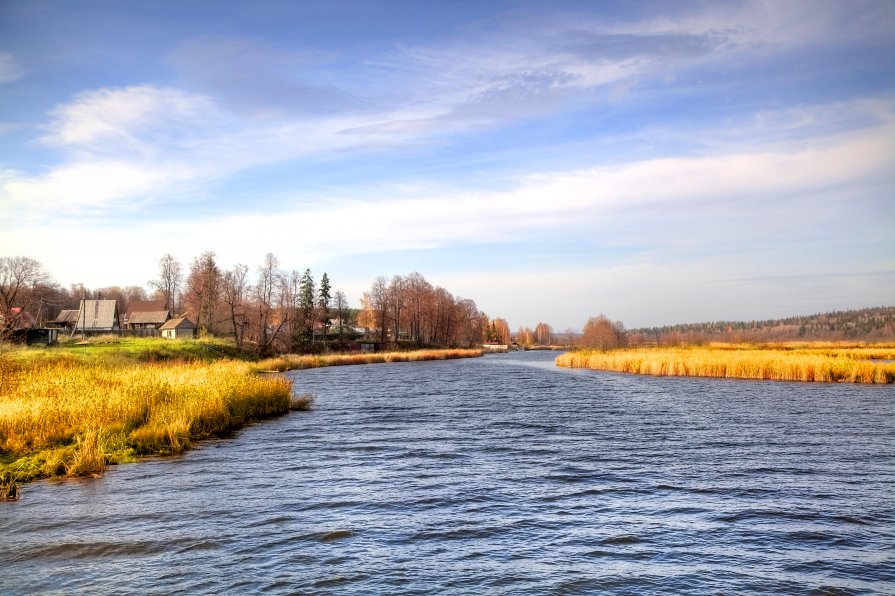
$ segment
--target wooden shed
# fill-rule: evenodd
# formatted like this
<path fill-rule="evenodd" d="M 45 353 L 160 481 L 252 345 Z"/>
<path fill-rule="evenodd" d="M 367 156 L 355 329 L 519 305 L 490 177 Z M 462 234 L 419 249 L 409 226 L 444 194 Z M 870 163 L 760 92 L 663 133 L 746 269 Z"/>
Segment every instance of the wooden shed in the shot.
<path fill-rule="evenodd" d="M 48 326 L 65 329 L 72 329 L 77 325 L 80 311 L 76 309 L 68 309 L 66 310 L 62 310 L 56 318 L 52 322 L 48 323 Z"/>
<path fill-rule="evenodd" d="M 197 326 L 185 315 L 178 318 L 169 320 L 159 328 L 161 333 L 162 337 L 170 339 L 191 339 L 196 337 L 197 333 Z"/>

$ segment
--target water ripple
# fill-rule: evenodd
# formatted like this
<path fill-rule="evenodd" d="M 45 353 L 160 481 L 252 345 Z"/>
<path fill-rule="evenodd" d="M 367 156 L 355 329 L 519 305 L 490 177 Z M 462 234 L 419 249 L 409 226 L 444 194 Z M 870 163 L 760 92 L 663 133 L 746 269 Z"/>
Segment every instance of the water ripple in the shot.
<path fill-rule="evenodd" d="M 432 594 L 739 593 L 895 594 L 895 394 L 889 388 L 641 377 L 553 368 L 550 353 L 495 355 L 476 360 L 317 369 L 294 373 L 297 391 L 315 394 L 315 409 L 250 426 L 226 439 L 210 440 L 182 456 L 117 467 L 93 481 L 41 482 L 24 487 L 21 501 L 0 505 L 0 593 L 51 592 L 105 594 L 128 592 L 168 594 L 275 592 Z"/>

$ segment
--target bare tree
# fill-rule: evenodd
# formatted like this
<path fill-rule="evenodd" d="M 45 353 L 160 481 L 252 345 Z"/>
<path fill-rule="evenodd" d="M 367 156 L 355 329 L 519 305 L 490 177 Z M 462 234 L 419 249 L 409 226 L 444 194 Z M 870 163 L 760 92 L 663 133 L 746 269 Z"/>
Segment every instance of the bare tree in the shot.
<path fill-rule="evenodd" d="M 5 337 L 8 332 L 15 328 L 19 320 L 24 320 L 25 312 L 41 302 L 42 292 L 52 282 L 52 278 L 43 268 L 39 262 L 28 257 L 18 256 L 16 257 L 0 257 L 0 333 Z"/>
<path fill-rule="evenodd" d="M 359 310 L 357 317 L 357 324 L 364 328 L 365 339 L 369 334 L 371 329 L 375 329 L 377 325 L 376 320 L 376 313 L 373 308 L 373 303 L 369 293 L 364 291 L 360 300 L 361 307 Z"/>
<path fill-rule="evenodd" d="M 126 304 L 124 309 L 127 310 L 127 305 L 137 301 L 144 301 L 148 299 L 145 288 L 138 286 L 126 286 L 123 290 Z"/>
<path fill-rule="evenodd" d="M 246 303 L 250 289 L 248 282 L 248 265 L 238 264 L 224 273 L 221 284 L 223 299 L 227 309 L 227 318 L 237 346 L 240 350 L 243 344 L 248 318 L 247 307 Z"/>
<path fill-rule="evenodd" d="M 388 280 L 383 276 L 379 276 L 374 281 L 369 294 L 372 308 L 376 316 L 378 327 L 380 331 L 380 341 L 384 343 L 386 341 L 388 326 L 387 322 L 389 309 L 389 303 Z"/>
<path fill-rule="evenodd" d="M 200 333 L 214 333 L 215 314 L 220 297 L 221 281 L 221 273 L 215 259 L 215 254 L 209 250 L 194 259 L 191 265 L 185 288 L 185 300 L 196 314 L 196 323 Z"/>
<path fill-rule="evenodd" d="M 176 310 L 176 302 L 178 290 L 181 286 L 183 281 L 183 268 L 180 262 L 176 260 L 171 254 L 166 254 L 159 260 L 159 279 L 149 281 L 150 286 L 156 288 L 163 295 L 165 302 L 165 308 L 172 311 Z"/>
<path fill-rule="evenodd" d="M 422 344 L 424 340 L 424 333 L 423 328 L 424 320 L 424 316 L 429 298 L 433 291 L 431 284 L 425 280 L 421 274 L 414 272 L 405 277 L 404 283 L 405 291 L 407 295 L 407 306 L 409 310 L 409 315 L 408 319 L 410 336 L 418 345 Z"/>
<path fill-rule="evenodd" d="M 393 327 L 393 335 L 396 342 L 400 339 L 401 317 L 404 308 L 405 296 L 405 280 L 399 275 L 395 275 L 389 284 L 387 293 Z"/>
<path fill-rule="evenodd" d="M 345 294 L 341 291 L 336 291 L 333 296 L 333 307 L 336 311 L 338 324 L 338 329 L 339 345 L 341 350 L 343 344 L 343 329 L 345 322 L 345 313 L 348 307 L 348 303 Z"/>
<path fill-rule="evenodd" d="M 587 322 L 583 330 L 581 342 L 583 346 L 603 350 L 615 348 L 623 346 L 625 341 L 625 332 L 623 324 L 619 322 L 612 323 L 605 315 L 601 314 L 599 316 L 590 318 Z"/>
<path fill-rule="evenodd" d="M 289 314 L 282 301 L 286 294 L 282 289 L 287 285 L 279 268 L 279 260 L 271 253 L 267 253 L 264 263 L 258 268 L 258 280 L 255 286 L 255 295 L 258 311 L 258 354 L 267 355 L 282 328 L 289 322 Z"/>
<path fill-rule="evenodd" d="M 506 320 L 502 318 L 497 318 L 492 321 L 495 339 L 503 344 L 510 344 L 510 333 L 509 326 Z"/>
<path fill-rule="evenodd" d="M 551 345 L 553 340 L 553 330 L 550 325 L 539 321 L 534 331 L 534 338 L 537 344 L 542 345 Z"/>

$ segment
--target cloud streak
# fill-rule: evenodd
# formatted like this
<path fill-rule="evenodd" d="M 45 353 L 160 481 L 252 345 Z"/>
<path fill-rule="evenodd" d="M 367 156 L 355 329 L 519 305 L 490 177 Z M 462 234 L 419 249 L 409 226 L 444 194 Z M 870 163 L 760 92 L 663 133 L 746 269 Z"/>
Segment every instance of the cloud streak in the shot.
<path fill-rule="evenodd" d="M 20 79 L 25 75 L 26 71 L 20 66 L 17 63 L 12 55 L 8 53 L 4 53 L 0 52 L 0 84 L 7 83 L 11 83 Z"/>

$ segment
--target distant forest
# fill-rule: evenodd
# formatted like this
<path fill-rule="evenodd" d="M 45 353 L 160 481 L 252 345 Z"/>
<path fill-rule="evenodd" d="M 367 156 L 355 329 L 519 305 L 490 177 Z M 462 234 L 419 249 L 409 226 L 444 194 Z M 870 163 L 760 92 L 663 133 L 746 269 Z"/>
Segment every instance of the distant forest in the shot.
<path fill-rule="evenodd" d="M 816 340 L 839 341 L 845 340 L 874 342 L 895 340 L 895 307 L 889 306 L 840 311 L 779 319 L 745 322 L 725 321 L 674 325 L 670 326 L 633 329 L 626 331 L 627 345 L 644 345 L 653 344 L 668 345 L 685 344 L 696 345 L 711 342 L 747 342 L 752 343 L 790 341 L 812 341 Z"/>

